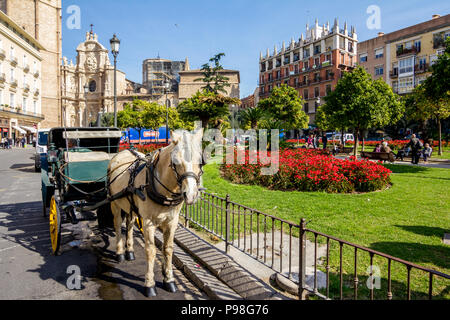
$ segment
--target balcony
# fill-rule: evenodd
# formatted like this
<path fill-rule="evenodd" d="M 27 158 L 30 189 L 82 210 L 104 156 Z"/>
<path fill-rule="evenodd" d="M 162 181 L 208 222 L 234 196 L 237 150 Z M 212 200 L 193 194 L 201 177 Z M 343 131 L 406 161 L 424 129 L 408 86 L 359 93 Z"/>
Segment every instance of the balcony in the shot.
<path fill-rule="evenodd" d="M 34 77 L 38 78 L 40 74 L 39 70 L 35 70 L 33 76 L 34 74 Z"/>
<path fill-rule="evenodd" d="M 415 65 L 415 72 L 417 73 L 421 73 L 425 72 L 429 70 L 429 64 L 425 63 L 426 64 L 421 64 Z"/>
<path fill-rule="evenodd" d="M 0 73 L 0 83 L 4 83 L 6 80 L 5 73 Z"/>
<path fill-rule="evenodd" d="M 394 70 L 390 71 L 390 78 L 398 78 L 398 70 L 396 67 Z"/>
<path fill-rule="evenodd" d="M 0 49 L 0 59 L 4 60 L 6 57 L 5 50 L 4 49 Z"/>
<path fill-rule="evenodd" d="M 412 47 L 408 49 L 406 48 L 399 48 L 396 53 L 397 58 L 398 57 L 406 55 L 416 54 L 420 52 L 420 48 Z"/>
<path fill-rule="evenodd" d="M 27 73 L 30 71 L 30 66 L 27 64 L 26 64 L 23 69 L 24 72 Z"/>
<path fill-rule="evenodd" d="M 34 94 L 35 96 L 39 96 L 40 92 L 40 90 L 39 89 L 35 89 Z"/>
<path fill-rule="evenodd" d="M 20 115 L 27 116 L 40 119 L 44 119 L 44 115 L 36 113 L 23 110 L 21 107 L 13 107 L 6 105 L 0 105 L 0 111 L 11 113 L 19 114 Z"/>
<path fill-rule="evenodd" d="M 18 61 L 17 57 L 11 57 L 10 62 L 12 66 L 17 66 L 18 62 Z"/>
<path fill-rule="evenodd" d="M 30 86 L 28 84 L 24 84 L 23 91 L 25 92 L 29 92 L 30 90 Z"/>
<path fill-rule="evenodd" d="M 10 87 L 15 88 L 18 86 L 18 83 L 16 79 L 12 79 L 10 83 Z"/>
<path fill-rule="evenodd" d="M 433 40 L 433 49 L 436 49 L 445 47 L 445 40 L 443 35 L 438 35 L 440 36 L 435 36 Z"/>

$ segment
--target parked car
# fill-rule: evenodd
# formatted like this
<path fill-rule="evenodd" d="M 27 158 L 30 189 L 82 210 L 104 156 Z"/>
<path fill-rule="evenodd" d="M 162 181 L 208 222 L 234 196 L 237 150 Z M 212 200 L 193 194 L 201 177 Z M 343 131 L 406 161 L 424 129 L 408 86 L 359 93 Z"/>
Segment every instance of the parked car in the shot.
<path fill-rule="evenodd" d="M 327 136 L 329 140 L 333 140 L 340 141 L 341 139 L 341 134 L 339 133 L 333 134 L 332 132 L 331 134 L 327 133 Z M 354 141 L 355 139 L 353 134 L 345 133 L 344 136 L 345 141 Z"/>
<path fill-rule="evenodd" d="M 35 172 L 39 172 L 41 169 L 41 157 L 46 157 L 47 153 L 47 148 L 48 136 L 50 129 L 39 129 L 37 135 L 39 137 L 37 137 L 35 153 Z"/>

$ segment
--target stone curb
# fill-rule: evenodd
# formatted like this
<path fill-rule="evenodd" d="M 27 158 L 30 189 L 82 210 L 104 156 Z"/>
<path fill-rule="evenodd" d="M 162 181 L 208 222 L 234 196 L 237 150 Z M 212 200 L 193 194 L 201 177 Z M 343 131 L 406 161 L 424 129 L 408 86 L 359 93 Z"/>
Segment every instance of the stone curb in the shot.
<path fill-rule="evenodd" d="M 272 288 L 251 274 L 241 266 L 236 263 L 230 256 L 216 248 L 185 228 L 179 227 L 175 234 L 175 241 L 180 247 L 193 256 L 205 266 L 215 276 L 239 294 L 240 297 L 247 300 L 281 300 L 288 299 Z"/>
<path fill-rule="evenodd" d="M 235 292 L 225 284 L 218 279 L 208 270 L 202 267 L 188 254 L 175 243 L 174 242 L 173 260 L 173 264 L 187 276 L 197 287 L 205 292 L 208 297 L 214 300 L 242 300 L 242 297 Z M 158 249 L 162 251 L 163 241 L 163 235 L 158 229 L 155 234 L 155 243 Z M 138 233 L 143 241 L 142 234 Z"/>

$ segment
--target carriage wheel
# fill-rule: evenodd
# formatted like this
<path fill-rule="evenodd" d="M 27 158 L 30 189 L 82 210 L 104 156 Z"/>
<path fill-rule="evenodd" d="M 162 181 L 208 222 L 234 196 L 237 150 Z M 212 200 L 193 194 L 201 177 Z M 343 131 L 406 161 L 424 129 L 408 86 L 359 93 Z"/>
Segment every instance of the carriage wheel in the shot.
<path fill-rule="evenodd" d="M 54 195 L 53 195 L 50 205 L 49 218 L 50 234 L 52 249 L 53 254 L 56 256 L 60 254 L 61 236 L 61 218 L 60 209 Z"/>
<path fill-rule="evenodd" d="M 144 234 L 143 227 L 143 222 L 141 217 L 136 217 L 136 224 L 139 230 L 142 234 Z"/>

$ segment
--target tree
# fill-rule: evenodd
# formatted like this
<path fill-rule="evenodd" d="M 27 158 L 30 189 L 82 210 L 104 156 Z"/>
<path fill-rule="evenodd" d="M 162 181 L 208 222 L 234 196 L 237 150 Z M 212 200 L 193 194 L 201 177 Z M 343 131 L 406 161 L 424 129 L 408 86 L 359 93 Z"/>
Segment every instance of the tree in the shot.
<path fill-rule="evenodd" d="M 214 125 L 219 119 L 223 120 L 226 119 L 229 114 L 229 104 L 236 104 L 240 103 L 240 99 L 227 97 L 217 93 L 204 89 L 203 91 L 199 91 L 192 97 L 187 99 L 178 105 L 178 111 L 182 120 L 187 121 L 192 121 L 201 120 L 203 128 L 207 128 L 210 125 Z"/>
<path fill-rule="evenodd" d="M 123 111 L 118 112 L 118 126 L 121 128 L 135 128 L 139 133 L 139 144 L 141 141 L 141 133 L 142 129 L 150 129 L 157 130 L 166 123 L 166 114 L 168 109 L 169 121 L 169 127 L 173 129 L 177 129 L 181 128 L 192 129 L 193 127 L 192 123 L 186 122 L 181 119 L 178 111 L 174 108 L 167 108 L 154 102 L 149 102 L 136 99 L 130 104 L 125 104 Z"/>
<path fill-rule="evenodd" d="M 219 72 L 224 69 L 220 64 L 221 58 L 226 55 L 223 53 L 219 53 L 210 59 L 209 62 L 214 64 L 212 68 L 209 63 L 204 64 L 201 69 L 202 70 L 203 78 L 200 78 L 193 80 L 197 82 L 202 81 L 207 84 L 201 88 L 208 92 L 212 92 L 216 94 L 220 92 L 227 94 L 225 87 L 229 87 L 231 85 L 227 82 L 230 80 Z"/>
<path fill-rule="evenodd" d="M 445 44 L 446 48 L 445 51 L 431 67 L 432 75 L 426 79 L 423 84 L 423 88 L 417 90 L 416 93 L 418 99 L 415 104 L 422 113 L 421 119 L 436 119 L 438 125 L 439 143 L 439 155 L 442 155 L 442 134 L 441 121 L 449 117 L 450 115 L 450 38 L 447 38 Z M 417 116 L 417 112 L 412 112 Z"/>
<path fill-rule="evenodd" d="M 393 91 L 391 87 L 381 79 L 375 80 L 361 67 L 357 67 L 352 73 L 345 73 L 343 77 L 338 83 L 334 91 L 330 92 L 325 99 L 326 103 L 322 107 L 323 112 L 327 115 L 328 122 L 335 125 L 340 124 L 340 127 L 353 129 L 355 137 L 355 147 L 354 154 L 356 157 L 359 144 L 359 134 L 363 131 L 371 128 L 377 126 L 383 127 L 389 124 L 396 123 L 401 117 L 404 112 L 404 105 Z"/>
<path fill-rule="evenodd" d="M 268 98 L 261 100 L 258 104 L 258 108 L 260 108 L 266 112 L 267 116 L 279 122 L 283 129 L 287 130 L 308 128 L 309 118 L 303 110 L 303 101 L 301 97 L 299 97 L 297 90 L 284 84 L 280 87 L 274 88 L 271 94 Z"/>
<path fill-rule="evenodd" d="M 264 112 L 262 108 L 258 107 L 253 107 L 251 108 L 245 109 L 240 112 L 240 117 L 241 121 L 244 126 L 250 125 L 251 129 L 257 129 L 259 121 L 263 119 L 264 115 Z"/>

